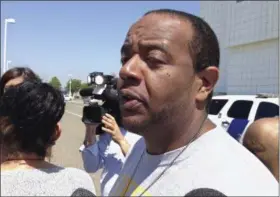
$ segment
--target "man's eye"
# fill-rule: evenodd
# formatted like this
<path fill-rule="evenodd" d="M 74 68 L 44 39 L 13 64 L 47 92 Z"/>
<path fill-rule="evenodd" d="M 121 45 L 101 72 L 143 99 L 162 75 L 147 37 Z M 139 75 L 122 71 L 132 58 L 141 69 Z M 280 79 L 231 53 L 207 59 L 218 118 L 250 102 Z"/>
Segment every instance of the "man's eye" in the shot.
<path fill-rule="evenodd" d="M 151 57 L 147 57 L 146 60 L 147 63 L 152 64 L 164 64 L 164 61 L 161 60 L 157 58 Z"/>

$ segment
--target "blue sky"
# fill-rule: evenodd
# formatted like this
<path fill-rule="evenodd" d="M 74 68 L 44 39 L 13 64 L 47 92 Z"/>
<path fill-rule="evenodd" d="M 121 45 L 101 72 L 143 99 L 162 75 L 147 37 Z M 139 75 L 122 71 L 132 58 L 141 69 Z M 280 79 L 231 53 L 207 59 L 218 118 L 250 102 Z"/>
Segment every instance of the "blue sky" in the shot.
<path fill-rule="evenodd" d="M 68 74 L 72 74 L 74 78 L 78 78 L 85 81 L 88 73 L 95 71 L 101 71 L 107 74 L 114 72 L 118 73 L 120 66 L 120 48 L 125 37 L 126 33 L 130 26 L 147 11 L 152 9 L 169 8 L 186 11 L 194 14 L 199 15 L 199 1 L 144 1 L 140 2 L 130 1 L 117 2 L 103 1 L 86 1 L 82 2 L 74 1 L 43 1 L 17 2 L 1 1 L 1 66 L 3 63 L 3 43 L 4 19 L 10 17 L 16 19 L 16 24 L 8 24 L 7 53 L 7 59 L 12 61 L 11 66 L 27 65 L 31 68 L 47 81 L 53 76 L 57 76 L 64 85 L 68 79 Z"/>

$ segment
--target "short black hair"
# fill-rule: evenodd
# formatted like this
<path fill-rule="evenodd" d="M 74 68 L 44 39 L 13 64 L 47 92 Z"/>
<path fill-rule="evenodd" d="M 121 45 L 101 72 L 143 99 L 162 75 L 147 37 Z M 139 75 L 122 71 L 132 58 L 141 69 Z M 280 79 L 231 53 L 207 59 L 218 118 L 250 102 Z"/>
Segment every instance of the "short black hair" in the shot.
<path fill-rule="evenodd" d="M 186 21 L 190 22 L 192 26 L 194 31 L 194 35 L 192 41 L 189 43 L 187 43 L 191 52 L 192 57 L 194 64 L 194 68 L 195 72 L 199 72 L 206 68 L 210 66 L 214 66 L 219 67 L 220 59 L 220 52 L 219 43 L 216 35 L 210 26 L 201 18 L 192 14 L 181 11 L 170 9 L 157 9 L 159 10 L 154 10 L 147 12 L 144 16 L 151 14 L 164 14 L 168 15 L 172 17 L 174 16 Z M 207 111 L 212 98 L 213 93 L 211 93 L 207 100 L 207 104 L 206 109 L 207 107 Z"/>
<path fill-rule="evenodd" d="M 52 146 L 55 142 L 54 136 L 57 123 L 60 121 L 64 113 L 65 107 L 64 98 L 61 92 L 50 85 L 46 83 L 42 83 L 38 81 L 26 81 L 10 88 L 9 87 L 0 100 L 0 140 L 9 155 L 15 155 L 19 153 L 34 153 L 41 157 L 45 157 L 47 153 L 47 149 Z"/>

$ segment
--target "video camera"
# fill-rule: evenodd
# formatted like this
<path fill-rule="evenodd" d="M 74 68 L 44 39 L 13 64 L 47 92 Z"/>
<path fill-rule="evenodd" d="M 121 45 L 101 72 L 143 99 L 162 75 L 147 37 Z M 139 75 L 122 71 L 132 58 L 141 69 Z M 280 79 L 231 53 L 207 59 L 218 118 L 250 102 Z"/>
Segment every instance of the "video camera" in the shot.
<path fill-rule="evenodd" d="M 101 129 L 102 126 L 101 121 L 102 117 L 105 113 L 109 113 L 114 117 L 116 121 L 119 126 L 121 125 L 121 118 L 119 104 L 119 98 L 117 88 L 117 78 L 111 75 L 104 75 L 103 72 L 93 72 L 89 74 L 87 80 L 88 84 L 93 86 L 91 87 L 80 90 L 80 94 L 83 98 L 85 106 L 84 105 L 83 112 L 82 121 L 87 124 L 99 123 L 99 124 L 96 130 L 97 135 L 104 133 Z"/>

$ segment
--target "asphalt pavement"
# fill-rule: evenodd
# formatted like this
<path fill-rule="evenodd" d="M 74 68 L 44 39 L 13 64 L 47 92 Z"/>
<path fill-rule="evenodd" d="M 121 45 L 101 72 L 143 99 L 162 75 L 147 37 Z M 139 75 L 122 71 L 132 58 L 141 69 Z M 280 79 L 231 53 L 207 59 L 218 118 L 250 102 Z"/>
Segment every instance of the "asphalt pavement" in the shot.
<path fill-rule="evenodd" d="M 82 101 L 73 101 L 67 102 L 66 107 L 65 113 L 61 121 L 62 130 L 62 134 L 53 148 L 51 162 L 58 165 L 65 167 L 73 167 L 78 168 L 84 170 L 82 162 L 81 153 L 79 152 L 79 148 L 83 142 L 85 131 L 84 125 L 81 121 L 82 113 L 82 107 L 83 109 Z M 100 196 L 100 181 L 99 183 L 101 170 L 96 173 L 90 174 L 95 184 L 98 196 Z"/>

